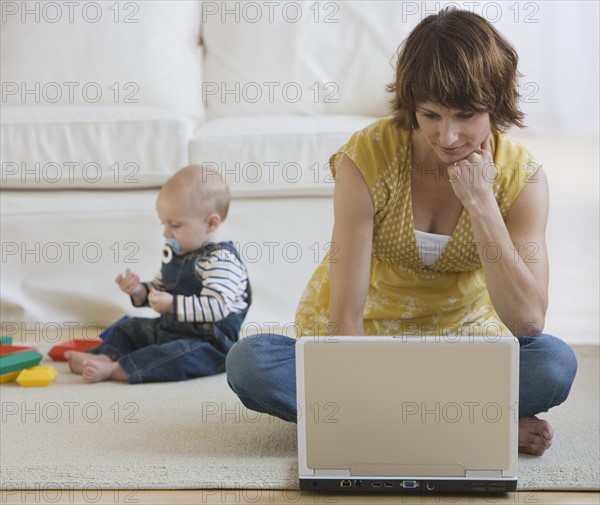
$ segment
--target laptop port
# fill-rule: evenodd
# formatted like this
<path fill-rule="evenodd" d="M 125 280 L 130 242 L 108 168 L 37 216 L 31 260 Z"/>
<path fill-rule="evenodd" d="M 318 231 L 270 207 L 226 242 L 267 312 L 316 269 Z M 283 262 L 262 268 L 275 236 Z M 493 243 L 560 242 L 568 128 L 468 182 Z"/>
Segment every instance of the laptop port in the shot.
<path fill-rule="evenodd" d="M 357 487 L 362 487 L 362 481 L 360 480 L 355 480 L 354 482 L 354 486 Z"/>
<path fill-rule="evenodd" d="M 387 488 L 391 488 L 393 487 L 393 483 L 389 482 L 385 482 L 387 483 L 384 483 L 384 486 Z"/>
<path fill-rule="evenodd" d="M 379 482 L 374 482 L 371 484 L 373 488 L 377 488 L 381 487 L 381 483 Z"/>
<path fill-rule="evenodd" d="M 426 486 L 427 490 L 431 491 L 434 490 L 434 483 L 430 482 L 428 482 Z"/>
<path fill-rule="evenodd" d="M 409 489 L 413 489 L 419 486 L 419 483 L 416 481 L 402 481 L 401 486 L 404 488 Z"/>
<path fill-rule="evenodd" d="M 342 481 L 341 482 L 341 487 L 350 487 L 352 486 L 352 482 L 349 480 L 344 480 Z"/>

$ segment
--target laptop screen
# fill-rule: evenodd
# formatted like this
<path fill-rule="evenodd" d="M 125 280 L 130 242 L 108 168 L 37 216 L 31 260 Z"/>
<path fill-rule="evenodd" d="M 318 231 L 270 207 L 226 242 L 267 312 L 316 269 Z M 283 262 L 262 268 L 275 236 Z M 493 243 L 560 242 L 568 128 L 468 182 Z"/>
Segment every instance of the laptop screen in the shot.
<path fill-rule="evenodd" d="M 518 366 L 514 367 L 515 338 L 489 340 L 467 338 L 450 340 L 442 338 L 343 337 L 320 340 L 309 338 L 303 343 L 301 355 L 303 398 L 299 398 L 299 429 L 305 430 L 305 463 L 309 470 L 350 470 L 350 475 L 396 475 L 464 477 L 467 471 L 516 471 L 516 449 L 511 446 L 518 420 Z"/>

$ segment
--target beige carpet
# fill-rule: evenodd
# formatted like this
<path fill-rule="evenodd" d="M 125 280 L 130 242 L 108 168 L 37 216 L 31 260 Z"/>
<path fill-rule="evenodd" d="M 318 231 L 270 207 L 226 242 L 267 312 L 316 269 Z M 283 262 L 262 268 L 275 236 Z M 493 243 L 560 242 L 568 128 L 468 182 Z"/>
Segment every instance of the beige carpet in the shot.
<path fill-rule="evenodd" d="M 15 383 L 0 385 L 0 397 L 2 408 L 0 475 L 2 489 L 97 489 L 102 488 L 153 489 L 233 488 L 297 489 L 295 425 L 246 410 L 229 389 L 223 375 L 188 382 L 131 386 L 119 383 L 84 384 L 79 376 L 70 374 L 65 363 L 54 364 L 59 372 L 54 384 L 46 388 L 22 388 Z M 599 490 L 599 347 L 581 346 L 575 348 L 579 359 L 579 372 L 568 402 L 545 415 L 555 426 L 556 440 L 551 450 L 541 458 L 521 456 L 519 490 Z"/>

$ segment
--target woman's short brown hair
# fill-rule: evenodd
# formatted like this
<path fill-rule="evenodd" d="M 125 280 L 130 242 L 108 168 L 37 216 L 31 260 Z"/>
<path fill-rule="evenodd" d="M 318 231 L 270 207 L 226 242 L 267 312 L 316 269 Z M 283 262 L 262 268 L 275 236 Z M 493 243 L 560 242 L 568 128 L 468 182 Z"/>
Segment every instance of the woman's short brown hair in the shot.
<path fill-rule="evenodd" d="M 395 125 L 402 129 L 418 128 L 415 112 L 418 105 L 428 101 L 450 108 L 465 110 L 489 112 L 492 128 L 496 131 L 503 131 L 514 125 L 522 128 L 524 115 L 518 108 L 519 96 L 517 78 L 520 74 L 517 69 L 518 55 L 510 43 L 484 18 L 472 12 L 453 9 L 443 9 L 437 14 L 426 17 L 411 32 L 401 46 L 397 60 L 395 82 L 388 85 L 387 90 L 395 94 L 391 102 Z"/>

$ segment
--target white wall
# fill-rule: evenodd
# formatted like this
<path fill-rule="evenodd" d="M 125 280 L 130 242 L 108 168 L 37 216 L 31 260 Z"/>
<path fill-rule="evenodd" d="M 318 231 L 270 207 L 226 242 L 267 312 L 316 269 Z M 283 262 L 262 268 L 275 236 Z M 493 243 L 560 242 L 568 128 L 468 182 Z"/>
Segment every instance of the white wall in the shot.
<path fill-rule="evenodd" d="M 544 1 L 540 2 L 520 2 L 522 15 L 519 24 L 507 16 L 496 25 L 515 45 L 520 56 L 520 70 L 524 75 L 521 79 L 521 88 L 524 94 L 522 106 L 528 117 L 527 123 L 532 133 L 573 136 L 599 134 L 598 110 L 599 106 L 599 8 L 599 1 Z M 535 23 L 526 23 L 528 13 L 529 21 L 539 21 Z M 504 4 L 515 4 L 518 2 L 500 2 Z"/>
<path fill-rule="evenodd" d="M 599 131 L 599 45 L 599 2 L 594 0 L 588 1 L 554 1 L 518 1 L 404 2 L 403 14 L 407 23 L 416 24 L 424 17 L 446 6 L 454 5 L 481 15 L 489 21 L 515 46 L 520 58 L 519 68 L 523 76 L 520 80 L 522 95 L 522 109 L 527 115 L 526 123 L 531 134 L 579 136 L 597 135 Z"/>

